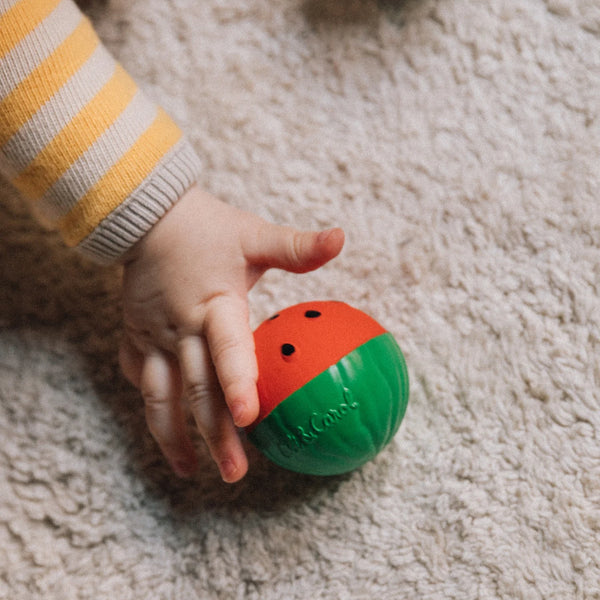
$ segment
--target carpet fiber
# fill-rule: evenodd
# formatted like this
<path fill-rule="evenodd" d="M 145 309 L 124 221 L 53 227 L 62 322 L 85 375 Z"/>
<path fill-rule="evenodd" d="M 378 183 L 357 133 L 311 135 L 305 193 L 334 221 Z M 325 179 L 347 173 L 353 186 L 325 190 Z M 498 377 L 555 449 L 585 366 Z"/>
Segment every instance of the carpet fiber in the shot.
<path fill-rule="evenodd" d="M 252 326 L 284 306 L 312 299 L 338 298 L 371 314 L 393 333 L 405 352 L 412 385 L 407 415 L 394 441 L 373 462 L 348 475 L 323 479 L 284 472 L 251 450 L 251 471 L 239 485 L 223 485 L 200 444 L 202 472 L 190 482 L 172 476 L 146 429 L 140 398 L 120 376 L 116 360 L 120 321 L 118 269 L 98 269 L 64 248 L 55 234 L 42 231 L 5 183 L 0 195 L 0 599 L 182 600 L 405 599 L 600 599 L 600 207 L 600 11 L 596 0 L 98 0 L 86 6 L 103 40 L 139 82 L 183 125 L 205 164 L 201 184 L 216 195 L 271 220 L 306 228 L 342 225 L 348 233 L 344 253 L 320 272 L 299 276 L 270 271 L 250 295 Z"/>

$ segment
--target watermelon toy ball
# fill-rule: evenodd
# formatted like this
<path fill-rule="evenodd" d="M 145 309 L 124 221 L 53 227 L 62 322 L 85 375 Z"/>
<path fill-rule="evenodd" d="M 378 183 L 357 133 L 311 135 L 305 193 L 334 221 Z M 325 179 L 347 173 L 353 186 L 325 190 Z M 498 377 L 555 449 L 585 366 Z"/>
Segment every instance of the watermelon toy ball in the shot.
<path fill-rule="evenodd" d="M 280 312 L 261 324 L 254 334 L 259 371 L 258 388 L 261 409 L 258 418 L 247 430 L 249 438 L 259 450 L 278 465 L 293 471 L 314 475 L 336 475 L 353 470 L 375 457 L 394 436 L 405 413 L 409 391 L 407 369 L 402 353 L 392 335 L 368 315 L 342 302 L 324 301 L 298 304 Z"/>

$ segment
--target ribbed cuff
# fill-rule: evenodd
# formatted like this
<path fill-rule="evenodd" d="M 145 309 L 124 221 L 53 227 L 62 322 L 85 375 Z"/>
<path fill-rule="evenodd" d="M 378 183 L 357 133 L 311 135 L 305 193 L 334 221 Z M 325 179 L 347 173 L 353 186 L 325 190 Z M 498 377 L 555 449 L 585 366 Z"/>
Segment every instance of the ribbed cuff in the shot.
<path fill-rule="evenodd" d="M 130 196 L 101 222 L 96 229 L 77 246 L 77 250 L 97 262 L 107 264 L 115 261 L 123 255 L 153 227 L 161 218 L 198 179 L 201 167 L 200 160 L 187 140 L 183 138 Z"/>

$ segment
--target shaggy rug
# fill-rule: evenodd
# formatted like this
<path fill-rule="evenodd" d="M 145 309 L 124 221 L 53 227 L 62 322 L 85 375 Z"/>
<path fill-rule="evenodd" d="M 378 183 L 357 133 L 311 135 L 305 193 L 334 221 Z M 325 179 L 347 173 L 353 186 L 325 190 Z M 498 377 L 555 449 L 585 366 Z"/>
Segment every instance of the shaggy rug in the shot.
<path fill-rule="evenodd" d="M 252 326 L 284 306 L 311 299 L 341 299 L 371 314 L 393 333 L 405 352 L 411 379 L 411 400 L 397 437 L 375 460 L 349 475 L 327 478 L 294 475 L 275 466 L 252 450 L 250 474 L 236 486 L 223 484 L 199 442 L 202 470 L 192 481 L 172 476 L 145 426 L 141 399 L 120 375 L 116 359 L 120 325 L 119 270 L 94 266 L 64 248 L 55 234 L 42 231 L 6 184 L 2 185 L 0 211 L 0 598 L 13 600 L 412 599 L 600 599 L 600 206 L 600 8 L 595 0 L 96 0 L 85 6 L 103 40 L 141 84 L 185 127 L 204 163 L 201 184 L 217 196 L 271 220 L 306 228 L 341 225 L 348 235 L 343 255 L 318 272 L 300 276 L 270 271 L 251 294 Z"/>

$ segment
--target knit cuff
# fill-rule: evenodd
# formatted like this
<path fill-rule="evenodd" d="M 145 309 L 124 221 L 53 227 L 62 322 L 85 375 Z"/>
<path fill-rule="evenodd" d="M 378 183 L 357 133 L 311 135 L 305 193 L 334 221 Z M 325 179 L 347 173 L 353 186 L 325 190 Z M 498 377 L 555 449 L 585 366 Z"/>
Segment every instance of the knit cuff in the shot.
<path fill-rule="evenodd" d="M 75 249 L 97 262 L 106 264 L 116 261 L 143 237 L 198 179 L 201 167 L 199 158 L 187 140 L 182 138 L 134 192 L 127 198 L 96 227 L 93 232 L 81 241 Z"/>

